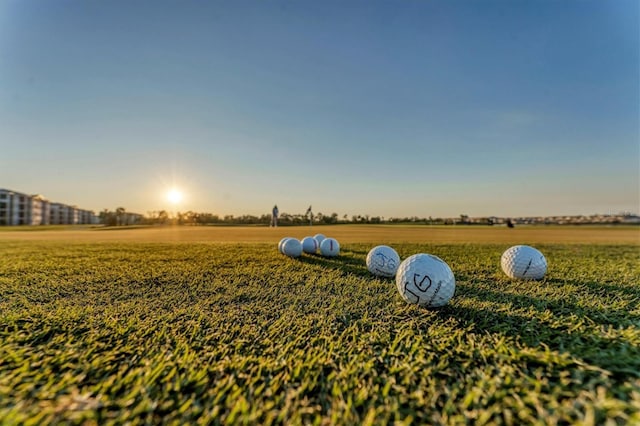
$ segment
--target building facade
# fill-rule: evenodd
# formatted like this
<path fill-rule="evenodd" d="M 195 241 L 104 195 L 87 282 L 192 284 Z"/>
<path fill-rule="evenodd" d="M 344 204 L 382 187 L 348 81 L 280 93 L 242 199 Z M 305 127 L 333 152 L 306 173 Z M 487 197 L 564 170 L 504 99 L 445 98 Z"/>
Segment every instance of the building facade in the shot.
<path fill-rule="evenodd" d="M 40 195 L 31 196 L 28 202 L 29 210 L 30 214 L 29 215 L 30 220 L 28 224 L 31 225 L 48 225 L 50 222 L 50 202 Z"/>
<path fill-rule="evenodd" d="M 41 225 L 56 224 L 63 225 L 86 224 L 92 224 L 97 223 L 97 219 L 93 211 L 85 210 L 72 206 L 60 203 L 54 203 L 39 195 L 30 195 L 6 189 L 0 189 L 0 226 L 5 225 Z"/>
<path fill-rule="evenodd" d="M 30 207 L 30 198 L 28 195 L 10 190 L 0 189 L 0 225 L 28 225 L 31 219 L 28 213 Z"/>

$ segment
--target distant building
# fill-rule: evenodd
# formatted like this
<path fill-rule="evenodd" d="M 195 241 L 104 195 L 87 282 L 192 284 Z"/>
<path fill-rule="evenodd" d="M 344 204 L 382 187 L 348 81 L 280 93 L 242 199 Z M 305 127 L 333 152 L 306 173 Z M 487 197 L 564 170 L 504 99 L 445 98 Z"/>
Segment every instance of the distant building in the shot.
<path fill-rule="evenodd" d="M 29 225 L 46 225 L 50 224 L 50 202 L 41 195 L 35 195 L 30 197 L 29 203 L 30 211 L 30 221 Z"/>
<path fill-rule="evenodd" d="M 4 189 L 0 189 L 0 225 L 23 225 L 28 224 L 27 220 L 28 216 L 28 203 L 29 197 L 28 195 Z"/>
<path fill-rule="evenodd" d="M 141 214 L 126 212 L 125 211 L 121 225 L 134 225 L 142 223 L 144 216 Z"/>
<path fill-rule="evenodd" d="M 54 225 L 65 224 L 71 224 L 70 219 L 69 208 L 70 207 L 60 203 L 51 203 L 50 208 L 50 224 Z"/>
<path fill-rule="evenodd" d="M 93 211 L 79 209 L 75 206 L 71 206 L 64 204 L 51 202 L 41 195 L 29 195 L 5 189 L 0 189 L 0 225 L 38 225 L 59 224 L 63 225 L 84 224 L 91 224 L 96 223 L 96 218 Z"/>

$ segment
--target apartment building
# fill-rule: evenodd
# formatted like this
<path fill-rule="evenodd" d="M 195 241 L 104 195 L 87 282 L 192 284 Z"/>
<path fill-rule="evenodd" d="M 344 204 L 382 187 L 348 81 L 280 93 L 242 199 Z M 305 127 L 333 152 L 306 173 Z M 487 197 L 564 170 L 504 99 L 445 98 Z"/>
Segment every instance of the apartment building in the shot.
<path fill-rule="evenodd" d="M 0 225 L 28 225 L 31 219 L 28 213 L 29 209 L 30 199 L 28 195 L 10 190 L 0 189 Z"/>
<path fill-rule="evenodd" d="M 49 201 L 40 195 L 34 195 L 29 198 L 28 205 L 29 216 L 30 220 L 27 224 L 32 225 L 46 225 L 50 224 L 50 205 Z"/>
<path fill-rule="evenodd" d="M 39 195 L 30 195 L 6 189 L 0 189 L 0 225 L 18 225 L 79 224 L 92 224 L 97 222 L 94 212 L 86 210 L 60 203 L 54 203 Z"/>
<path fill-rule="evenodd" d="M 50 224 L 54 225 L 65 224 L 74 224 L 73 219 L 73 214 L 72 207 L 64 204 L 58 203 L 51 203 L 50 208 Z"/>

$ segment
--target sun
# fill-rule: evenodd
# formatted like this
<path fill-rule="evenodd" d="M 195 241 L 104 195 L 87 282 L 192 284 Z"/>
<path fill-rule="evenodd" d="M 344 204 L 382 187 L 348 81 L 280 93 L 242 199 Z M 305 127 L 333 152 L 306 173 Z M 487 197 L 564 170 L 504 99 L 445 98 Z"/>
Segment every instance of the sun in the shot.
<path fill-rule="evenodd" d="M 173 204 L 177 204 L 178 203 L 182 200 L 183 196 L 182 192 L 179 190 L 175 188 L 173 188 L 167 192 L 167 200 Z"/>

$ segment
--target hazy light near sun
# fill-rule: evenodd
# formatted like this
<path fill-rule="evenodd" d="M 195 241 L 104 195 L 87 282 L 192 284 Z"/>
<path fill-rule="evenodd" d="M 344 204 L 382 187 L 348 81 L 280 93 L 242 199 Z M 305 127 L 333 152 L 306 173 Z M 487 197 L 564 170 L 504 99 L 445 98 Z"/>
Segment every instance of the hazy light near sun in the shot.
<path fill-rule="evenodd" d="M 175 204 L 180 202 L 182 200 L 183 196 L 180 190 L 174 188 L 168 191 L 167 196 L 168 201 Z"/>

